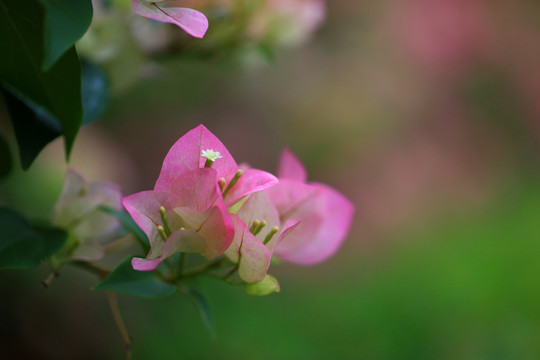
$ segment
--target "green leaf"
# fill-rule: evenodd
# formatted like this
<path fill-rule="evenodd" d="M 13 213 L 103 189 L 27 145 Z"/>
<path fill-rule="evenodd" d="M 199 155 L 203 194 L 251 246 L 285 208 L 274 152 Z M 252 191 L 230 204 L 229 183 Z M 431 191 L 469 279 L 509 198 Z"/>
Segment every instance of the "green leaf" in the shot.
<path fill-rule="evenodd" d="M 82 68 L 81 91 L 84 116 L 83 124 L 87 124 L 99 117 L 104 111 L 107 105 L 109 97 L 109 84 L 105 74 L 99 67 L 83 60 L 81 64 Z"/>
<path fill-rule="evenodd" d="M 21 216 L 18 213 L 6 208 L 0 208 L 0 230 L 3 234 L 0 237 L 0 269 L 27 268 L 37 266 L 45 259 L 52 256 L 61 250 L 67 239 L 67 233 L 59 229 L 46 227 L 38 228 L 32 228 L 30 224 Z"/>
<path fill-rule="evenodd" d="M 45 7 L 44 38 L 44 53 L 42 67 L 44 71 L 48 70 L 72 45 L 84 35 L 91 23 L 93 11 L 91 0 L 39 0 Z"/>
<path fill-rule="evenodd" d="M 13 166 L 13 163 L 10 150 L 8 145 L 4 138 L 0 135 L 0 179 L 7 177 L 11 171 Z"/>
<path fill-rule="evenodd" d="M 147 272 L 137 271 L 132 268 L 131 261 L 131 256 L 125 260 L 102 281 L 92 288 L 95 290 L 110 290 L 146 298 L 156 298 L 166 296 L 175 292 L 176 289 L 173 285 L 163 282 L 155 272 Z"/>
<path fill-rule="evenodd" d="M 215 334 L 209 307 L 205 297 L 201 293 L 196 290 L 186 286 L 179 287 L 179 291 L 189 297 L 195 306 L 198 312 L 200 317 L 204 324 L 213 337 Z"/>
<path fill-rule="evenodd" d="M 27 170 L 45 146 L 62 134 L 62 131 L 58 120 L 44 109 L 33 103 L 20 94 L 12 93 L 9 88 L 2 90 L 13 125 L 19 149 L 19 153 L 22 169 Z M 84 114 L 84 124 L 88 124 L 102 114 L 105 109 L 109 97 L 108 84 L 104 72 L 94 65 L 83 62 L 82 67 L 81 90 Z"/>
<path fill-rule="evenodd" d="M 278 282 L 276 278 L 268 274 L 267 274 L 261 282 L 252 284 L 246 284 L 246 292 L 251 295 L 264 296 L 270 294 L 274 292 L 280 292 L 280 287 Z"/>
<path fill-rule="evenodd" d="M 76 51 L 73 46 L 59 58 L 57 62 L 46 72 L 41 71 L 41 65 L 43 60 L 44 34 L 44 19 L 45 13 L 42 4 L 36 0 L 0 0 L 0 55 L 0 83 L 13 94 L 17 94 L 19 99 L 24 97 L 30 103 L 50 114 L 60 127 L 65 138 L 66 157 L 68 157 L 78 130 L 82 122 L 83 115 L 81 97 L 81 67 Z"/>
<path fill-rule="evenodd" d="M 104 206 L 100 206 L 100 210 L 105 212 L 117 218 L 124 227 L 133 234 L 139 243 L 143 250 L 146 255 L 150 251 L 150 247 L 148 238 L 146 235 L 126 212 L 122 212 L 112 208 Z"/>
<path fill-rule="evenodd" d="M 28 169 L 32 163 L 44 147 L 56 138 L 61 135 L 61 130 L 58 124 L 47 112 L 28 102 L 7 90 L 3 92 L 9 114 L 11 118 L 19 150 L 19 154 L 21 165 L 24 170 Z"/>

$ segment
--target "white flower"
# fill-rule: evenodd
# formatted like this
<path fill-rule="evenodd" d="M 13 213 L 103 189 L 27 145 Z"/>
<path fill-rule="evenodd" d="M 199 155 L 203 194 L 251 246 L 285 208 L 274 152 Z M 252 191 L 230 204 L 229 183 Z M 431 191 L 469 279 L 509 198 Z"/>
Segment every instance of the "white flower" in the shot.
<path fill-rule="evenodd" d="M 202 152 L 201 156 L 213 162 L 218 159 L 222 157 L 220 153 L 211 149 L 206 149 L 208 150 L 202 150 Z"/>

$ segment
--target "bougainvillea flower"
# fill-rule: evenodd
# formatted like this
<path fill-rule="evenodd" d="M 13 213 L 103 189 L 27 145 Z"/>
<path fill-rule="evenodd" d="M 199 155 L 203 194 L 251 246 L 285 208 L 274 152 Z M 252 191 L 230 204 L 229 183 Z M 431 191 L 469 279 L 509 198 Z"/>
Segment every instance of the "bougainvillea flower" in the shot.
<path fill-rule="evenodd" d="M 247 169 L 241 170 L 227 149 L 220 140 L 201 124 L 180 138 L 171 148 L 165 158 L 161 172 L 155 186 L 155 190 L 165 190 L 170 188 L 172 182 L 186 172 L 205 167 L 208 161 L 212 161 L 211 168 L 217 171 L 218 181 L 222 181 L 225 187 L 223 194 L 226 206 L 231 206 L 245 196 L 260 191 L 267 189 L 277 184 L 278 180 L 275 176 L 267 172 L 255 169 Z M 212 154 L 217 154 L 214 160 Z M 239 170 L 241 174 L 238 178 Z"/>
<path fill-rule="evenodd" d="M 103 248 L 99 245 L 99 241 L 104 239 L 115 231 L 119 224 L 115 218 L 100 210 L 99 207 L 104 206 L 116 209 L 121 209 L 121 190 L 117 185 L 103 182 L 88 182 L 74 170 L 68 167 L 61 195 L 53 208 L 51 223 L 66 230 L 69 235 L 68 245 L 71 258 L 81 260 L 99 260 L 104 256 Z"/>
<path fill-rule="evenodd" d="M 282 225 L 276 209 L 270 200 L 266 192 L 258 192 L 250 196 L 240 209 L 236 215 L 232 215 L 232 219 L 235 227 L 235 235 L 231 245 L 225 254 L 231 261 L 238 264 L 238 268 L 239 276 L 245 281 L 249 283 L 255 283 L 263 280 L 269 268 L 272 256 L 277 245 L 291 233 L 298 224 L 297 220 L 289 219 Z"/>
<path fill-rule="evenodd" d="M 268 190 L 269 195 L 279 214 L 281 221 L 292 219 L 300 221 L 297 227 L 282 241 L 278 244 L 275 250 L 276 255 L 286 261 L 306 265 L 321 262 L 334 254 L 342 244 L 350 228 L 354 212 L 354 206 L 348 199 L 334 189 L 324 184 L 312 183 L 306 183 L 307 174 L 303 165 L 290 151 L 286 150 L 282 153 L 278 169 L 279 184 Z"/>
<path fill-rule="evenodd" d="M 132 265 L 135 270 L 146 271 L 154 270 L 163 261 L 177 252 L 200 253 L 210 260 L 222 254 L 232 242 L 234 234 L 234 227 L 218 186 L 218 173 L 216 169 L 203 167 L 181 172 L 176 178 L 157 184 L 153 191 L 144 191 L 123 198 L 122 203 L 131 216 L 148 237 L 151 245 L 151 250 L 145 259 L 133 258 Z"/>
<path fill-rule="evenodd" d="M 169 1 L 161 0 L 148 1 L 144 0 L 132 0 L 131 4 L 133 12 L 139 15 L 154 20 L 173 24 L 180 27 L 190 35 L 201 39 L 205 34 L 208 28 L 208 21 L 205 15 L 198 11 L 187 8 L 172 6 L 168 6 Z"/>

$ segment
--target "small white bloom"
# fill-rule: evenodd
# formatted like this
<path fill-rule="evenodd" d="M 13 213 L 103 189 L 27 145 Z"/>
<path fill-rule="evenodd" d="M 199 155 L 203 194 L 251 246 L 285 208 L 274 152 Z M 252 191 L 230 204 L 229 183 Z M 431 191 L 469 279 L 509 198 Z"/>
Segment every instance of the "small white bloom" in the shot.
<path fill-rule="evenodd" d="M 203 157 L 213 162 L 218 159 L 222 157 L 220 153 L 211 149 L 206 149 L 208 150 L 202 150 L 202 157 Z"/>

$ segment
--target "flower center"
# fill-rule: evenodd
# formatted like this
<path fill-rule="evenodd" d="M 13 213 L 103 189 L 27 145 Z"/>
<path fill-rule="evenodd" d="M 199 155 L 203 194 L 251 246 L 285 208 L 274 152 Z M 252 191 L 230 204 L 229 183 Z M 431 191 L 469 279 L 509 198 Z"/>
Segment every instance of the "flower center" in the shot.
<path fill-rule="evenodd" d="M 203 157 L 207 159 L 205 165 L 205 167 L 211 167 L 216 160 L 222 158 L 223 156 L 218 152 L 211 149 L 205 149 L 207 150 L 202 150 L 201 155 Z"/>

